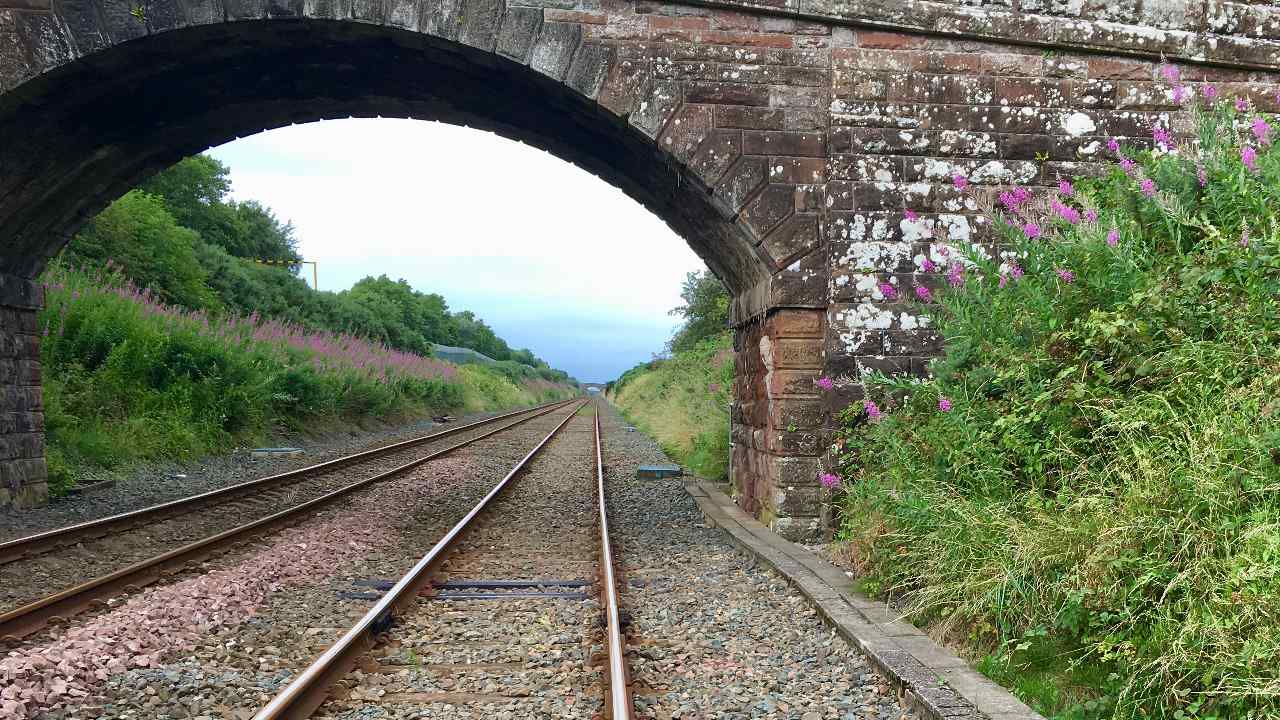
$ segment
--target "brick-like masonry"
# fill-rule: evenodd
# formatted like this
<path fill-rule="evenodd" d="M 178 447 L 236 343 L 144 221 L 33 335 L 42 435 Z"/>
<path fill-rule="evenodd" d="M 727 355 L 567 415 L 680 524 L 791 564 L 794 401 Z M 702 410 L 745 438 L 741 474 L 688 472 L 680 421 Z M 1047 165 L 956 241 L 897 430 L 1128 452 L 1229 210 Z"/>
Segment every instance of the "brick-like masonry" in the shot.
<path fill-rule="evenodd" d="M 948 245 L 988 247 L 993 236 L 979 220 L 975 198 L 1011 184 L 1052 185 L 1059 176 L 1094 172 L 1104 160 L 1107 137 L 1143 145 L 1157 122 L 1185 132 L 1187 119 L 1158 75 L 1162 54 L 1178 66 L 1193 92 L 1212 81 L 1224 97 L 1245 96 L 1256 109 L 1276 112 L 1280 53 L 1280 8 L 1273 4 L 1186 0 L 1122 0 L 1118 2 L 805 0 L 700 0 L 692 4 L 631 0 L 359 0 L 0 0 L 0 268 L 8 288 L 34 277 L 86 219 L 146 176 L 181 157 L 260 129 L 324 118 L 382 115 L 465 123 L 539 146 L 598 175 L 636 198 L 679 232 L 733 291 L 738 369 L 733 427 L 736 502 L 791 539 L 820 536 L 822 496 L 816 482 L 834 413 L 861 398 L 860 376 L 869 369 L 920 375 L 941 343 L 913 298 L 916 285 L 937 286 L 941 278 L 918 271 L 925 256 L 941 263 L 947 248 L 930 240 L 929 227 L 945 228 Z M 33 288 L 2 302 L 4 412 L 1 504 L 42 498 L 38 348 L 31 318 L 39 299 Z M 837 389 L 821 394 L 812 383 L 823 374 L 837 379 Z M 968 196 L 951 187 L 957 171 L 974 183 Z M 908 208 L 921 214 L 919 223 L 902 222 Z M 885 297 L 880 282 L 893 284 L 896 297 Z"/>

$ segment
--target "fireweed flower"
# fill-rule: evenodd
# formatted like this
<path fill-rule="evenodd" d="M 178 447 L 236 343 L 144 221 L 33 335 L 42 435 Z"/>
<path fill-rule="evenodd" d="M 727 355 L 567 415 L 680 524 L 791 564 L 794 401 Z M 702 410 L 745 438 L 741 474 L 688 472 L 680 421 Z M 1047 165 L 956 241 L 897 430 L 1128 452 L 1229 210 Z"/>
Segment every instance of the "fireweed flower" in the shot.
<path fill-rule="evenodd" d="M 820 477 L 820 482 L 824 488 L 829 489 L 837 487 L 840 483 L 840 477 L 831 473 L 823 473 Z"/>
<path fill-rule="evenodd" d="M 1040 226 L 1033 222 L 1028 222 L 1022 228 L 1024 233 L 1028 239 L 1035 239 L 1041 237 L 1042 233 Z"/>
<path fill-rule="evenodd" d="M 1208 184 L 1208 180 L 1207 171 L 1202 165 L 1197 167 L 1197 172 L 1198 182 L 1201 187 L 1206 187 Z"/>
<path fill-rule="evenodd" d="M 932 295 L 929 289 L 924 286 L 916 286 L 915 293 L 919 300 L 923 302 L 930 302 L 932 299 Z"/>
<path fill-rule="evenodd" d="M 1269 144 L 1269 140 L 1268 136 L 1272 128 L 1263 118 L 1258 117 L 1251 126 L 1251 130 L 1260 144 L 1265 145 Z"/>
<path fill-rule="evenodd" d="M 998 286 L 1000 289 L 1004 289 L 1008 282 L 1008 278 L 1005 274 L 1001 273 L 998 279 Z"/>
<path fill-rule="evenodd" d="M 968 178 L 962 174 L 957 173 L 952 178 L 954 187 L 959 190 L 965 190 L 969 184 Z"/>
<path fill-rule="evenodd" d="M 1163 77 L 1170 83 L 1176 83 L 1180 81 L 1180 71 L 1178 67 L 1166 63 L 1162 65 L 1160 69 Z"/>
<path fill-rule="evenodd" d="M 1141 181 L 1140 185 L 1140 189 L 1143 194 L 1148 197 L 1153 197 L 1156 193 L 1156 187 L 1155 183 L 1152 179 L 1148 178 Z"/>
<path fill-rule="evenodd" d="M 1131 174 L 1135 167 L 1135 163 L 1130 159 L 1126 157 L 1122 157 L 1119 162 L 1121 169 L 1127 174 Z"/>
<path fill-rule="evenodd" d="M 948 268 L 947 279 L 951 287 L 958 288 L 965 283 L 963 266 L 959 263 L 954 263 Z"/>
<path fill-rule="evenodd" d="M 831 390 L 834 386 L 834 382 L 828 377 L 823 376 L 814 382 L 821 390 Z"/>
<path fill-rule="evenodd" d="M 1212 85 L 1206 85 L 1202 91 L 1206 101 L 1212 101 L 1217 98 L 1218 92 L 1216 86 Z"/>
<path fill-rule="evenodd" d="M 939 398 L 938 407 L 941 412 L 948 412 L 952 409 L 952 405 L 948 398 L 944 396 Z"/>
<path fill-rule="evenodd" d="M 1096 210 L 1092 208 L 1087 208 L 1084 214 L 1085 219 L 1090 223 L 1096 223 L 1098 219 L 1098 214 Z"/>
<path fill-rule="evenodd" d="M 1246 248 L 1248 247 L 1250 238 L 1249 237 L 1249 231 L 1247 226 L 1242 228 L 1241 238 L 1239 243 L 1241 247 Z"/>
<path fill-rule="evenodd" d="M 1179 104 L 1185 101 L 1189 91 L 1184 85 L 1174 85 L 1172 92 L 1172 97 L 1174 102 Z"/>
<path fill-rule="evenodd" d="M 904 217 L 909 221 L 913 222 L 918 221 L 919 217 L 917 213 L 911 210 L 906 210 L 904 213 Z"/>
<path fill-rule="evenodd" d="M 1075 281 L 1075 276 L 1073 272 L 1068 269 L 1062 268 L 1057 268 L 1055 271 L 1059 278 L 1064 282 L 1069 284 Z"/>
<path fill-rule="evenodd" d="M 897 294 L 896 288 L 891 284 L 887 282 L 882 282 L 878 284 L 878 289 L 885 298 L 891 300 L 896 298 Z"/>
<path fill-rule="evenodd" d="M 1065 205 L 1055 200 L 1051 202 L 1051 207 L 1061 218 L 1074 225 L 1080 221 L 1080 214 L 1076 209 Z"/>
<path fill-rule="evenodd" d="M 1023 269 L 1018 265 L 1016 261 L 1012 261 L 1009 266 L 1009 272 L 1012 279 L 1016 280 L 1021 278 L 1024 273 Z"/>
<path fill-rule="evenodd" d="M 1113 228 L 1106 234 L 1106 242 L 1109 246 L 1113 247 L 1117 246 L 1120 238 L 1118 230 Z"/>
<path fill-rule="evenodd" d="M 1060 181 L 1058 186 L 1059 192 L 1066 196 L 1072 196 L 1075 191 L 1071 182 L 1066 180 Z"/>
<path fill-rule="evenodd" d="M 1159 126 L 1155 126 L 1152 131 L 1152 136 L 1155 141 L 1162 149 L 1166 149 L 1173 144 L 1170 134 L 1166 128 Z"/>
<path fill-rule="evenodd" d="M 1120 150 L 1120 145 L 1117 139 L 1112 137 L 1107 140 L 1107 148 L 1111 153 L 1115 154 L 1119 154 Z"/>
<path fill-rule="evenodd" d="M 1237 112 L 1244 112 L 1248 110 L 1248 102 L 1245 98 L 1241 97 L 1237 97 L 1235 100 L 1234 106 Z"/>
<path fill-rule="evenodd" d="M 933 272 L 938 268 L 928 257 L 922 259 L 921 266 L 922 271 L 927 272 Z"/>
<path fill-rule="evenodd" d="M 869 400 L 864 402 L 864 409 L 869 419 L 873 422 L 875 422 L 881 419 L 883 415 L 882 411 L 878 407 L 875 402 Z"/>
<path fill-rule="evenodd" d="M 1241 161 L 1250 171 L 1257 172 L 1257 155 L 1256 151 L 1252 146 L 1246 145 L 1241 149 Z"/>

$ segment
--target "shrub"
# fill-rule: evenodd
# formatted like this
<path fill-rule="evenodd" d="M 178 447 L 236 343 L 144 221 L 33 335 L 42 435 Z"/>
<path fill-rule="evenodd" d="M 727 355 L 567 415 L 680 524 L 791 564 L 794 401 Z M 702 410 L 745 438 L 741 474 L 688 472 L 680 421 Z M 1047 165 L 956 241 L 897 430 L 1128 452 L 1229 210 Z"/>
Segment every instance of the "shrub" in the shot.
<path fill-rule="evenodd" d="M 1195 135 L 1176 147 L 1164 128 L 1154 128 L 1151 150 L 1109 147 L 1118 165 L 1103 177 L 1062 184 L 1057 192 L 1008 191 L 986 212 L 1000 237 L 999 252 L 934 244 L 921 265 L 935 264 L 949 281 L 929 313 L 947 348 L 927 380 L 867 377 L 868 401 L 846 409 L 837 446 L 844 481 L 839 494 L 843 539 L 869 586 L 898 597 L 912 614 L 985 656 L 980 666 L 1045 711 L 1065 717 L 1262 717 L 1280 712 L 1280 407 L 1280 157 L 1268 120 L 1226 101 L 1192 107 Z"/>

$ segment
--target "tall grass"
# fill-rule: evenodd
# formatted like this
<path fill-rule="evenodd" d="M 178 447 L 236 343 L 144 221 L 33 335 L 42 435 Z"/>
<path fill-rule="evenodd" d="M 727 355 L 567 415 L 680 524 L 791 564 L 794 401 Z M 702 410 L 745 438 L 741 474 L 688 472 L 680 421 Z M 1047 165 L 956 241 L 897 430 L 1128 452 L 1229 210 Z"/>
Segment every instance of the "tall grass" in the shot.
<path fill-rule="evenodd" d="M 914 617 L 970 649 L 983 669 L 1049 715 L 1066 718 L 1255 718 L 1280 716 L 1280 288 L 1280 157 L 1269 121 L 1237 103 L 1220 101 L 1192 107 L 1196 134 L 1179 145 L 1155 127 L 1151 151 L 1111 146 L 1116 167 L 1106 177 L 1063 184 L 1056 193 L 1011 191 L 994 200 L 968 189 L 1002 233 L 1001 253 L 936 244 L 933 249 L 949 281 L 929 313 L 947 343 L 930 380 L 870 377 L 868 402 L 847 409 L 837 445 L 844 481 L 838 497 L 849 556 L 869 589 L 899 598 Z"/>
<path fill-rule="evenodd" d="M 480 410 L 523 405 L 569 393 L 570 389 L 535 378 L 520 386 L 498 373 L 479 368 L 464 369 L 343 334 L 312 330 L 255 316 L 216 316 L 183 310 L 158 301 L 152 293 L 108 272 L 89 273 L 55 265 L 45 274 L 46 305 L 40 316 L 50 479 L 54 494 L 65 492 L 84 471 L 117 469 L 141 461 L 188 459 L 264 438 L 274 431 L 316 423 L 398 418 L 457 409 Z"/>
<path fill-rule="evenodd" d="M 732 335 L 726 332 L 701 341 L 692 349 L 629 370 L 610 388 L 610 397 L 628 420 L 657 440 L 666 453 L 699 475 L 720 480 L 726 476 L 729 450 L 729 417 L 728 408 L 733 378 Z"/>

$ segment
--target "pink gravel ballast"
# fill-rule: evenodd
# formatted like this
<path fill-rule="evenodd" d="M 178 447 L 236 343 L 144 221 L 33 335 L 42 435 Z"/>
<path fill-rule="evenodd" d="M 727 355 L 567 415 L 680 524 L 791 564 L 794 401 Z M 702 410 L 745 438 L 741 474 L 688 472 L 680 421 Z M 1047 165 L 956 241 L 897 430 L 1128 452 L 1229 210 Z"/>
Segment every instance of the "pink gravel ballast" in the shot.
<path fill-rule="evenodd" d="M 64 631 L 45 644 L 13 651 L 0 660 L 0 716 L 8 720 L 25 720 L 44 710 L 63 708 L 92 695 L 95 688 L 112 675 L 134 667 L 157 666 L 166 653 L 192 648 L 199 637 L 245 621 L 279 588 L 329 576 L 339 564 L 367 555 L 369 551 L 394 545 L 398 535 L 388 524 L 368 522 L 391 508 L 410 508 L 436 490 L 436 483 L 422 478 L 447 477 L 462 469 L 464 457 L 456 456 L 427 463 L 411 476 L 375 486 L 346 508 L 281 532 L 268 545 L 234 566 L 164 586 L 148 589 L 117 608 Z"/>

